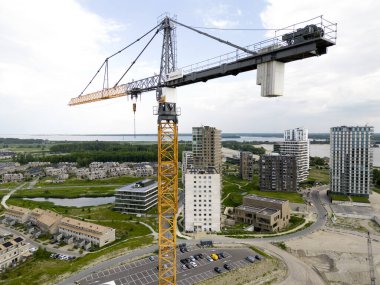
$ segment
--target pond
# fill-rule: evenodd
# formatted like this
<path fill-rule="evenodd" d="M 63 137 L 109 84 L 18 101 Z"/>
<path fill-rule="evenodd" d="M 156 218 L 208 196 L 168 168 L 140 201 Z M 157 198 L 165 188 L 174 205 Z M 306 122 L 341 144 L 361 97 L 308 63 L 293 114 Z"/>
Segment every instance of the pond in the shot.
<path fill-rule="evenodd" d="M 95 206 L 107 204 L 116 202 L 115 201 L 115 197 L 114 196 L 110 197 L 92 197 L 70 198 L 46 198 L 42 197 L 30 198 L 23 198 L 23 200 L 27 200 L 39 202 L 51 202 L 58 206 L 77 207 Z"/>

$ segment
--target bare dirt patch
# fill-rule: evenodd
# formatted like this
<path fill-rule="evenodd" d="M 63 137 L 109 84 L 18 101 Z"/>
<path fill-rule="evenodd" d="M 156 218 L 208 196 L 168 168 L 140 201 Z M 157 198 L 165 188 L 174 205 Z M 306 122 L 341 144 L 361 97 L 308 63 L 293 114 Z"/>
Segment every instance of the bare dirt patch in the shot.
<path fill-rule="evenodd" d="M 320 231 L 299 239 L 285 242 L 289 252 L 296 256 L 316 270 L 328 284 L 341 285 L 351 284 L 355 285 L 370 284 L 368 256 L 367 238 L 353 235 L 331 232 Z M 372 241 L 372 244 L 376 278 L 378 281 L 380 277 L 380 243 Z M 365 224 L 358 223 L 362 226 Z M 369 221 L 362 221 L 367 223 Z"/>
<path fill-rule="evenodd" d="M 226 285 L 250 285 L 271 284 L 275 282 L 283 280 L 286 276 L 287 271 L 286 266 L 282 261 L 272 258 L 267 258 L 263 260 L 232 271 L 227 274 L 222 274 L 215 277 L 211 279 L 205 280 L 195 284 L 200 285 L 207 285 L 211 284 Z"/>

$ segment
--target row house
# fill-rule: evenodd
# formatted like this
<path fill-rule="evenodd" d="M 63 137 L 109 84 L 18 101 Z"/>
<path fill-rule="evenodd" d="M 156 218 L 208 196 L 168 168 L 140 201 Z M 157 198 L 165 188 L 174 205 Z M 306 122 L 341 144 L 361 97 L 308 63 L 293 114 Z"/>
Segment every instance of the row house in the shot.
<path fill-rule="evenodd" d="M 26 257 L 30 255 L 29 248 L 30 244 L 25 243 L 24 239 L 20 237 L 16 237 L 16 238 L 0 243 L 0 268 L 1 270 L 5 270 L 7 268 L 16 266 L 19 262 L 24 260 Z"/>
<path fill-rule="evenodd" d="M 31 211 L 30 209 L 20 207 L 11 205 L 11 206 L 7 207 L 9 208 L 5 211 L 4 215 L 6 219 L 9 219 L 14 220 L 18 223 L 25 223 L 29 218 Z"/>
<path fill-rule="evenodd" d="M 36 208 L 31 211 L 30 218 L 30 220 L 33 224 L 37 226 L 44 232 L 49 232 L 50 234 L 54 234 L 58 232 L 58 225 L 63 217 L 63 216 L 60 215 L 54 212 L 48 210 L 44 210 L 37 208 Z"/>
<path fill-rule="evenodd" d="M 108 227 L 99 225 L 70 218 L 64 217 L 58 227 L 58 232 L 64 236 L 69 236 L 79 240 L 85 241 L 100 247 L 112 242 L 115 241 L 115 229 Z"/>
<path fill-rule="evenodd" d="M 20 173 L 11 173 L 13 174 L 7 173 L 9 174 L 3 174 L 3 179 L 2 177 L 3 183 L 14 182 L 18 182 L 23 180 L 24 179 L 24 175 Z"/>

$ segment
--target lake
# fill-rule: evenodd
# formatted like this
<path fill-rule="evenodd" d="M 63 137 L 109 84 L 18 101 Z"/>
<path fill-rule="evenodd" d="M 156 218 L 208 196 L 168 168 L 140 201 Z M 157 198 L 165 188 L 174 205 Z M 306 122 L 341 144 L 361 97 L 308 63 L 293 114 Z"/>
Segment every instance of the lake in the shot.
<path fill-rule="evenodd" d="M 39 202 L 51 202 L 58 206 L 74 207 L 78 207 L 95 206 L 113 203 L 115 202 L 115 197 L 111 196 L 113 197 L 93 197 L 69 198 L 46 198 L 42 197 L 32 198 L 23 198 L 23 200 L 27 200 Z"/>

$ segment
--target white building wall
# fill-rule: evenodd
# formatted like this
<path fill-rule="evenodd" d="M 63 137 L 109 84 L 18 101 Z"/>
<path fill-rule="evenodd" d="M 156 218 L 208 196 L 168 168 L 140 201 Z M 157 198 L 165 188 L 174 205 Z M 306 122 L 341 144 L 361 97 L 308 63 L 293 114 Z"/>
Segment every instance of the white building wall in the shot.
<path fill-rule="evenodd" d="M 284 130 L 284 142 L 281 143 L 280 152 L 282 154 L 286 154 L 295 156 L 297 161 L 297 181 L 300 182 L 305 181 L 308 177 L 309 173 L 310 155 L 310 143 L 308 137 L 308 130 L 304 128 L 294 128 L 296 129 Z"/>
<path fill-rule="evenodd" d="M 197 173 L 191 173 L 187 170 L 185 181 L 185 231 L 192 232 L 220 232 L 221 208 L 221 183 L 220 174 L 203 172 L 205 174 Z"/>

